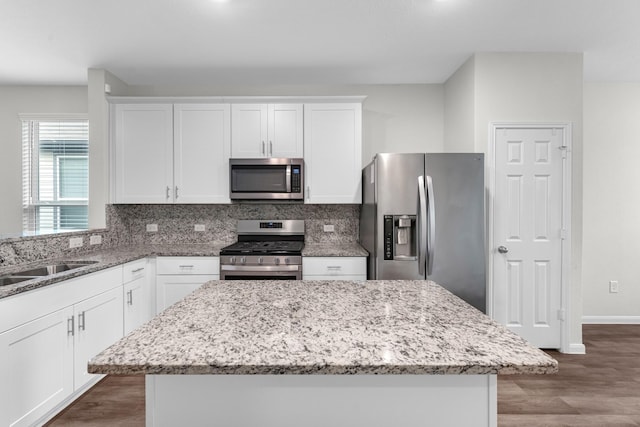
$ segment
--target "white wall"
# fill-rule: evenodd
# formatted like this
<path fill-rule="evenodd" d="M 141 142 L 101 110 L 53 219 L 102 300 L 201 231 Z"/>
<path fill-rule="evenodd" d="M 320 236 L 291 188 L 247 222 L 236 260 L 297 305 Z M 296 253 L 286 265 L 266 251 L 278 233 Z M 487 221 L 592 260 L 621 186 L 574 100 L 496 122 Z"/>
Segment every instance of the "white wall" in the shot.
<path fill-rule="evenodd" d="M 18 115 L 22 113 L 60 114 L 69 113 L 87 113 L 87 88 L 79 86 L 0 86 L 0 183 L 0 200 L 2 204 L 0 211 L 0 235 L 15 235 L 22 232 L 22 183 L 21 166 L 22 162 L 21 145 L 21 124 Z"/>
<path fill-rule="evenodd" d="M 627 321 L 640 323 L 640 238 L 640 83 L 585 83 L 584 88 L 584 172 L 583 225 L 583 292 L 585 321 L 594 322 Z M 609 294 L 609 280 L 619 280 L 619 294 Z"/>
<path fill-rule="evenodd" d="M 130 86 L 127 95 L 152 96 L 296 96 L 363 95 L 368 96 L 363 105 L 363 165 L 369 162 L 376 152 L 443 152 L 444 115 L 443 106 L 444 88 L 439 84 L 412 84 L 410 85 L 334 85 L 330 86 L 314 85 L 253 86 L 249 85 L 233 86 L 164 86 L 160 87 L 148 86 Z"/>
<path fill-rule="evenodd" d="M 473 152 L 475 148 L 475 114 L 476 110 L 475 99 L 475 57 L 471 56 L 445 83 L 444 88 L 444 151 L 451 152 Z"/>

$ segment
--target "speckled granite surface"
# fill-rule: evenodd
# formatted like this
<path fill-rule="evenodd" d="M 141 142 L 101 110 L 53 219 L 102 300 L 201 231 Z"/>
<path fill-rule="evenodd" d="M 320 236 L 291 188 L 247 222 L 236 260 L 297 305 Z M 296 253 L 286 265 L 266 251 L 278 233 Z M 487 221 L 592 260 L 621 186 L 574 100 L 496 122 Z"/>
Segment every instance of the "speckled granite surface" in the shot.
<path fill-rule="evenodd" d="M 334 244 L 324 243 L 306 243 L 302 253 L 303 256 L 314 257 L 357 257 L 368 256 L 368 252 L 358 243 L 344 243 L 342 244 L 338 243 Z"/>
<path fill-rule="evenodd" d="M 11 274 L 18 271 L 45 264 L 55 264 L 61 261 L 97 261 L 84 267 L 10 285 L 0 286 L 0 299 L 53 284 L 62 281 L 122 264 L 138 259 L 150 256 L 218 256 L 221 248 L 231 243 L 229 242 L 213 242 L 208 244 L 141 245 L 115 247 L 110 249 L 82 254 L 71 255 L 69 254 L 61 258 L 49 258 L 46 262 L 40 261 L 30 263 L 14 265 L 0 269 L 0 276 Z"/>
<path fill-rule="evenodd" d="M 557 362 L 433 282 L 423 281 L 277 281 L 211 281 L 104 351 L 89 362 L 89 372 L 109 374 L 481 374 L 552 373 L 557 371 Z"/>

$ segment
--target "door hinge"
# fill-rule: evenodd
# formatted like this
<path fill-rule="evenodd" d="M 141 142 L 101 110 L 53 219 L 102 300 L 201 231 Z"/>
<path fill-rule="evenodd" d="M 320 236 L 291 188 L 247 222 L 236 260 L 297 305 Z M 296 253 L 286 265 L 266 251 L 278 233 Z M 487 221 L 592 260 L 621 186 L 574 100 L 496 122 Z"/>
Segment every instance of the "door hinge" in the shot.
<path fill-rule="evenodd" d="M 561 228 L 563 229 L 560 229 L 560 236 L 561 240 L 565 240 L 567 237 L 567 230 L 565 228 Z"/>
<path fill-rule="evenodd" d="M 566 314 L 564 309 L 559 309 L 557 313 L 558 320 L 563 321 L 565 321 Z"/>

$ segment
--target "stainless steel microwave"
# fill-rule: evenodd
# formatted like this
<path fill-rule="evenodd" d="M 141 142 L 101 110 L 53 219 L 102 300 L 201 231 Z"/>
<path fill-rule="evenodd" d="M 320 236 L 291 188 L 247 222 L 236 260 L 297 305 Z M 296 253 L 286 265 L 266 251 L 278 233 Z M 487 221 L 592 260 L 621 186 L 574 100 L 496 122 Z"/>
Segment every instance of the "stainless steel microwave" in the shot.
<path fill-rule="evenodd" d="M 300 158 L 251 158 L 249 159 L 230 159 L 230 199 L 235 200 L 304 200 L 304 161 Z"/>

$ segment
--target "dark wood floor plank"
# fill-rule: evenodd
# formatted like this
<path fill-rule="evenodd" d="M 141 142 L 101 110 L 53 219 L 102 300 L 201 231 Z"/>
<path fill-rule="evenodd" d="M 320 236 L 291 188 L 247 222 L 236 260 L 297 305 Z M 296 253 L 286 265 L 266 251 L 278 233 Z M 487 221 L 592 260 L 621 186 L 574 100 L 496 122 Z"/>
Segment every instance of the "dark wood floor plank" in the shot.
<path fill-rule="evenodd" d="M 583 340 L 587 349 L 587 355 L 569 355 L 550 350 L 547 352 L 559 362 L 559 373 L 555 375 L 507 375 L 498 377 L 498 423 L 500 427 L 531 427 L 552 426 L 589 427 L 593 426 L 640 427 L 640 325 L 584 325 L 583 330 Z M 124 426 L 131 427 L 144 426 L 145 407 L 144 402 L 144 378 L 139 376 L 110 376 L 95 386 L 47 425 L 56 427 L 67 426 L 99 427 Z"/>

